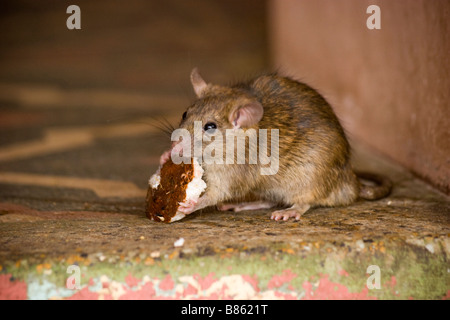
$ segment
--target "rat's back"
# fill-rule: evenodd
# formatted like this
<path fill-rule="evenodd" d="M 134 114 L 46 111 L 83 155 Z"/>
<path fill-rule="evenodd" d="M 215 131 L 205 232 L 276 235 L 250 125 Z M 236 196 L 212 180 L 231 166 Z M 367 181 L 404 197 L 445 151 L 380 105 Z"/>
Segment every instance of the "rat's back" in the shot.
<path fill-rule="evenodd" d="M 259 124 L 259 128 L 268 129 L 279 129 L 279 152 L 280 174 L 271 180 L 280 181 L 280 186 L 293 178 L 297 180 L 294 189 L 302 188 L 302 193 L 309 194 L 308 202 L 314 205 L 342 205 L 351 203 L 357 198 L 358 188 L 358 183 L 350 164 L 350 147 L 342 127 L 332 108 L 324 98 L 315 90 L 309 86 L 289 78 L 273 74 L 257 77 L 249 86 L 250 90 L 258 99 L 264 107 L 264 115 Z"/>

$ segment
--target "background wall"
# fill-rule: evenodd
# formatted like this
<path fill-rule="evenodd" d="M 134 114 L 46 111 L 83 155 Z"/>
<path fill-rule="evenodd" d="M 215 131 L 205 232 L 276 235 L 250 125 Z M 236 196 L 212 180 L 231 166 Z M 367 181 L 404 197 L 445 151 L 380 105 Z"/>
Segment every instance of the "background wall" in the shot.
<path fill-rule="evenodd" d="M 446 193 L 450 193 L 450 123 L 449 119 L 450 73 L 449 55 L 450 51 L 450 2 L 446 0 L 391 0 L 387 1 L 373 0 L 368 1 L 356 0 L 321 0 L 309 1 L 287 0 L 273 0 L 269 4 L 271 51 L 274 66 L 283 73 L 293 76 L 310 84 L 324 94 L 335 109 L 351 139 L 361 140 L 388 156 L 432 183 Z M 377 4 L 381 10 L 381 30 L 370 30 L 365 26 L 370 14 L 366 13 L 367 6 Z"/>

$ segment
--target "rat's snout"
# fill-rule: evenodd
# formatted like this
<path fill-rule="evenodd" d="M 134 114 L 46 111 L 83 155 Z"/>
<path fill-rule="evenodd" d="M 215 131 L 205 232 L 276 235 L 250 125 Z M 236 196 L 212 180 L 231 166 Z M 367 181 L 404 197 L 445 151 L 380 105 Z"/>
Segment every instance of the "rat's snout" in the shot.
<path fill-rule="evenodd" d="M 172 142 L 171 152 L 178 154 L 181 156 L 183 156 L 183 151 L 184 147 L 183 140 L 179 141 L 176 141 Z"/>
<path fill-rule="evenodd" d="M 172 144 L 170 151 L 169 149 L 170 156 L 172 160 L 174 163 L 178 163 L 180 158 L 191 158 L 192 152 L 192 138 L 188 131 L 187 130 L 182 132 L 184 134 L 180 136 L 179 135 L 178 140 L 173 141 Z M 173 159 L 176 158 L 178 159 Z"/>
<path fill-rule="evenodd" d="M 160 159 L 160 165 L 162 165 L 168 161 L 171 157 L 172 152 L 179 154 L 181 153 L 181 157 L 183 152 L 182 147 L 180 144 L 180 141 L 173 141 L 170 149 L 165 151 L 161 156 Z"/>

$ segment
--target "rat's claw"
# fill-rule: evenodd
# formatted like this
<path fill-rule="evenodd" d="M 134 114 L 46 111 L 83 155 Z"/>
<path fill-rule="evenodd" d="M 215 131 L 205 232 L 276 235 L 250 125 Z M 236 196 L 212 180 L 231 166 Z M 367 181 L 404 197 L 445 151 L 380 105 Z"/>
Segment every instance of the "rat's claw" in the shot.
<path fill-rule="evenodd" d="M 196 211 L 196 207 L 197 201 L 189 200 L 191 201 L 185 202 L 180 202 L 177 211 L 181 212 L 185 214 L 189 214 L 195 211 Z"/>
<path fill-rule="evenodd" d="M 271 215 L 271 219 L 277 221 L 281 221 L 279 220 L 285 221 L 289 220 L 290 217 L 295 217 L 297 221 L 300 217 L 300 215 L 293 213 L 288 212 L 284 212 L 284 210 L 279 210 L 281 211 L 276 211 Z"/>
<path fill-rule="evenodd" d="M 160 160 L 160 165 L 163 165 L 170 159 L 171 155 L 171 149 L 166 151 L 161 155 Z"/>
<path fill-rule="evenodd" d="M 185 214 L 189 214 L 195 211 L 193 207 L 179 206 L 177 210 L 177 211 L 182 213 Z"/>
<path fill-rule="evenodd" d="M 289 220 L 290 217 L 295 218 L 295 220 L 300 220 L 301 216 L 311 207 L 308 205 L 304 205 L 302 206 L 294 206 L 290 208 L 287 209 L 274 211 L 271 216 L 271 219 L 276 221 L 280 221 L 281 220 L 285 221 Z"/>
<path fill-rule="evenodd" d="M 198 201 L 196 200 L 191 199 L 186 202 L 179 202 L 180 207 L 181 206 L 185 206 L 185 207 L 187 206 L 196 205 Z"/>
<path fill-rule="evenodd" d="M 182 213 L 185 214 L 189 214 L 193 212 L 194 211 L 190 208 L 182 207 L 180 206 L 177 210 L 177 211 Z"/>

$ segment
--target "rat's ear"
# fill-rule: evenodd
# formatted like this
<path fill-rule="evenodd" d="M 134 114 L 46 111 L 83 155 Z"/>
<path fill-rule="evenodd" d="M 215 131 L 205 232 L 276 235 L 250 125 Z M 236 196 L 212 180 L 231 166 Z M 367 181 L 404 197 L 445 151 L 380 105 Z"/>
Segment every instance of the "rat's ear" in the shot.
<path fill-rule="evenodd" d="M 252 101 L 242 106 L 238 107 L 231 112 L 229 116 L 229 120 L 231 124 L 232 124 L 234 128 L 247 128 L 257 124 L 262 118 L 264 113 L 262 105 L 256 101 Z"/>
<path fill-rule="evenodd" d="M 193 88 L 198 98 L 200 98 L 201 97 L 204 90 L 208 85 L 203 79 L 199 73 L 197 68 L 194 68 L 191 72 L 191 73 L 190 77 Z"/>

